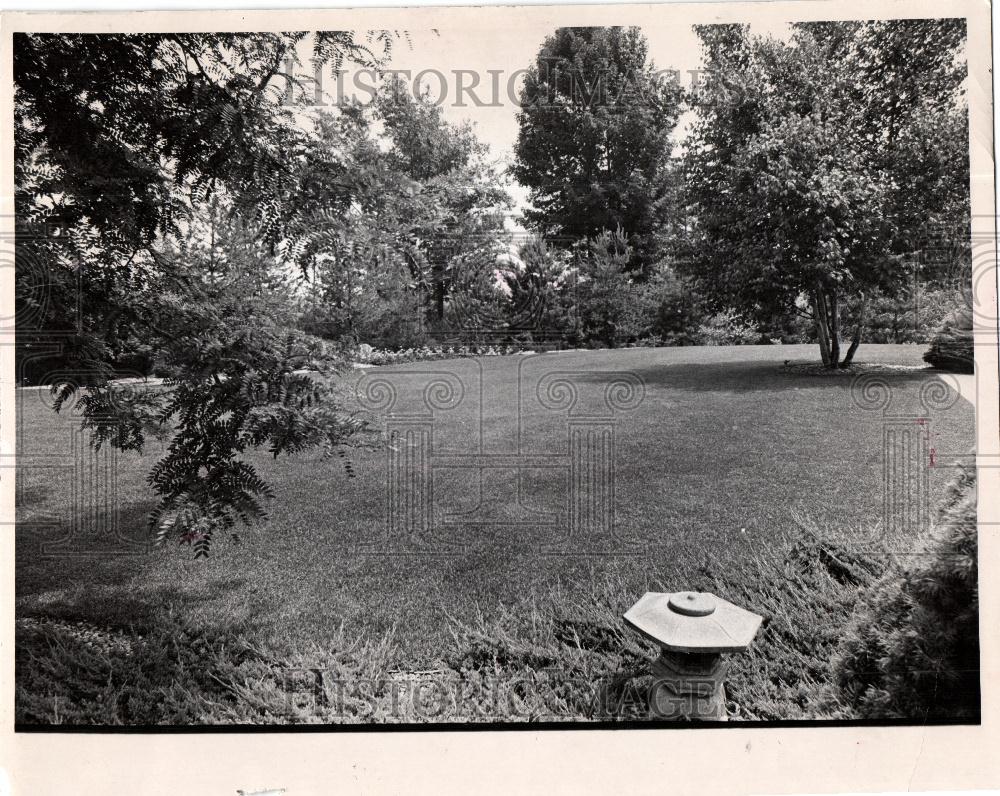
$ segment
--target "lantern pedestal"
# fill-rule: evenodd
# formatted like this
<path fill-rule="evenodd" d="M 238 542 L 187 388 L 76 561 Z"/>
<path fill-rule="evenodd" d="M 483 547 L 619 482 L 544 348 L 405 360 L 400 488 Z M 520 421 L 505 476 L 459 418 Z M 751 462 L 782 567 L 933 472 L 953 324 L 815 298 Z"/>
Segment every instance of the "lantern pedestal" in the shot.
<path fill-rule="evenodd" d="M 684 719 L 714 721 L 727 721 L 724 681 L 729 669 L 729 663 L 719 654 L 695 654 L 679 653 L 663 650 L 661 656 L 652 663 L 651 670 L 653 678 L 650 688 L 649 705 L 651 717 L 662 719 Z"/>
<path fill-rule="evenodd" d="M 724 654 L 744 651 L 749 647 L 761 624 L 762 617 L 732 604 L 709 593 L 695 592 L 656 593 L 648 592 L 625 613 L 624 619 L 627 624 L 661 647 L 661 656 L 652 663 L 653 679 L 649 694 L 650 716 L 661 719 L 727 720 L 724 680 L 729 670 L 729 661 L 722 658 Z"/>

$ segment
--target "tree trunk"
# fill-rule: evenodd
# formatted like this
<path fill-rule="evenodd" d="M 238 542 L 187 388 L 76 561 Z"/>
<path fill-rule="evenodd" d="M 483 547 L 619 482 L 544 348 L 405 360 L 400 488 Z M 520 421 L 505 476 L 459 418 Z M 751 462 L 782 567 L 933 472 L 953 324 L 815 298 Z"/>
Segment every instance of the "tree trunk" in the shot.
<path fill-rule="evenodd" d="M 439 322 L 444 320 L 445 302 L 445 296 L 446 292 L 444 280 L 444 266 L 434 266 L 435 279 L 433 288 L 436 317 Z"/>
<path fill-rule="evenodd" d="M 837 367 L 840 355 L 840 332 L 839 315 L 838 298 L 835 291 L 831 291 L 829 297 L 828 322 L 830 333 L 830 367 Z"/>
<path fill-rule="evenodd" d="M 847 367 L 852 363 L 854 355 L 860 344 L 866 321 L 867 300 L 865 295 L 862 294 L 857 326 L 856 326 L 851 344 L 841 364 L 841 367 Z"/>
<path fill-rule="evenodd" d="M 819 282 L 812 293 L 812 299 L 823 365 L 829 368 L 843 368 L 850 365 L 861 341 L 866 321 L 867 299 L 862 293 L 857 325 L 854 330 L 851 343 L 843 359 L 840 361 L 840 340 L 839 303 L 836 291 L 826 289 Z"/>
<path fill-rule="evenodd" d="M 836 367 L 836 361 L 831 366 L 830 337 L 828 318 L 822 289 L 818 284 L 813 293 L 813 312 L 816 323 L 822 361 L 825 367 Z"/>

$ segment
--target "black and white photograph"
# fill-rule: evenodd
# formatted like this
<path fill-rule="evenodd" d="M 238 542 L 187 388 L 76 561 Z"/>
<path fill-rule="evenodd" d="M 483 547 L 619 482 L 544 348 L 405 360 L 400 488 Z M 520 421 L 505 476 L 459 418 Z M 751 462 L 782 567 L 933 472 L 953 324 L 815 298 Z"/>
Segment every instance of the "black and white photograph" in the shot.
<path fill-rule="evenodd" d="M 274 732 L 433 729 L 607 730 L 980 725 L 986 688 L 979 587 L 982 485 L 1000 447 L 983 448 L 983 408 L 993 417 L 997 345 L 993 167 L 969 159 L 977 145 L 992 154 L 992 130 L 974 127 L 970 104 L 991 102 L 968 52 L 989 21 L 942 2 L 939 15 L 914 15 L 903 2 L 867 16 L 784 3 L 780 13 L 620 15 L 619 24 L 573 24 L 573 13 L 509 13 L 502 26 L 468 8 L 433 25 L 361 25 L 295 30 L 296 14 L 277 15 L 261 30 L 190 25 L 33 28 L 24 14 L 11 32 L 13 200 L 3 213 L 5 403 L 2 475 L 12 501 L 3 532 L 13 540 L 13 725 L 18 734 L 269 729 Z M 987 186 L 988 203 L 974 206 L 974 185 Z"/>

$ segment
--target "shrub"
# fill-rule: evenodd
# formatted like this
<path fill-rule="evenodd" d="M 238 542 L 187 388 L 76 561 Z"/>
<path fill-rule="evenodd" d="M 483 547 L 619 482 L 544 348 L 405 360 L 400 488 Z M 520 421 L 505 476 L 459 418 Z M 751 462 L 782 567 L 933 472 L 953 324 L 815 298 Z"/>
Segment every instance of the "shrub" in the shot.
<path fill-rule="evenodd" d="M 578 344 L 582 343 L 592 348 L 621 347 L 642 333 L 642 315 L 639 303 L 639 291 L 626 270 L 634 253 L 623 231 L 619 229 L 614 232 L 606 231 L 582 242 L 577 249 L 579 271 L 574 296 L 577 329 L 566 338 Z"/>
<path fill-rule="evenodd" d="M 934 525 L 920 545 L 919 554 L 908 559 L 908 564 L 892 568 L 875 586 L 870 600 L 855 618 L 832 665 L 839 698 L 864 718 L 899 717 L 920 720 L 944 717 L 974 719 L 979 717 L 978 587 L 975 469 L 964 468 L 949 490 Z"/>
<path fill-rule="evenodd" d="M 953 288 L 940 288 L 924 287 L 916 295 L 911 289 L 895 297 L 876 292 L 869 301 L 864 337 L 866 343 L 926 343 L 932 339 L 935 332 L 961 299 Z"/>
<path fill-rule="evenodd" d="M 932 340 L 929 348 L 922 358 L 932 366 L 945 370 L 964 373 L 974 373 L 973 319 L 971 310 L 963 308 L 952 313 L 946 318 Z"/>
<path fill-rule="evenodd" d="M 758 327 L 744 320 L 732 311 L 726 311 L 709 317 L 698 329 L 697 336 L 697 342 L 702 345 L 718 346 L 729 345 L 751 345 L 760 343 L 765 337 Z"/>
<path fill-rule="evenodd" d="M 647 336 L 661 340 L 657 345 L 667 345 L 674 346 L 695 345 L 699 344 L 699 327 L 706 317 L 701 297 L 697 295 L 690 281 L 678 276 L 670 269 L 664 267 L 652 277 L 642 290 L 643 312 L 646 317 Z"/>

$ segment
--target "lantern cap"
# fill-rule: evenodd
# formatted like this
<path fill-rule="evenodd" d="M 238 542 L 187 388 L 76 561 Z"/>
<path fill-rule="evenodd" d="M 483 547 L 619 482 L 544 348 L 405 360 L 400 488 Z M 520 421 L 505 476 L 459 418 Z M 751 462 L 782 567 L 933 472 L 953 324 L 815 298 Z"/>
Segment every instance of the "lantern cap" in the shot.
<path fill-rule="evenodd" d="M 623 615 L 627 624 L 666 650 L 691 653 L 714 653 L 744 651 L 753 640 L 762 621 L 762 617 L 708 593 L 700 592 L 682 592 L 666 593 L 648 592 Z"/>

